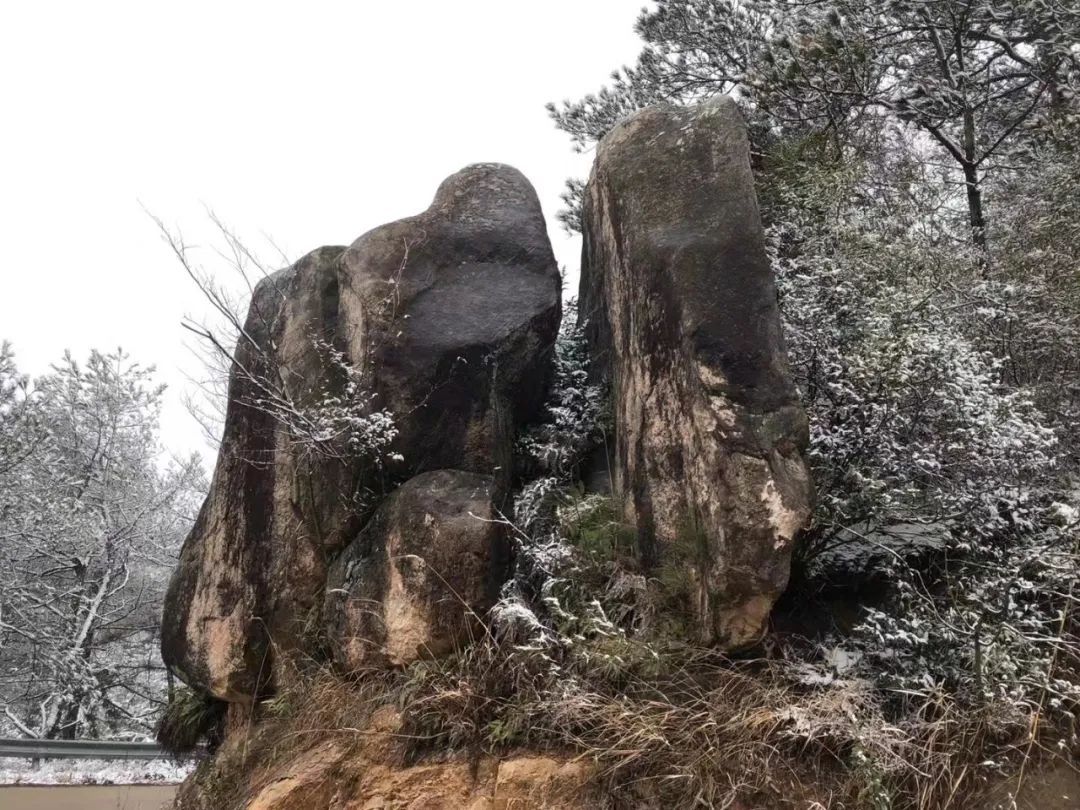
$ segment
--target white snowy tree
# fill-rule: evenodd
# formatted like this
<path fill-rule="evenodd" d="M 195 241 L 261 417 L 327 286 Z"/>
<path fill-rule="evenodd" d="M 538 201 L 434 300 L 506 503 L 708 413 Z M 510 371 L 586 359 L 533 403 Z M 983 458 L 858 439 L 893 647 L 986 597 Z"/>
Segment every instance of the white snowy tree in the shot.
<path fill-rule="evenodd" d="M 1080 11 L 1070 5 L 1049 0 L 822 0 L 795 3 L 780 1 L 775 6 L 773 31 L 764 67 L 751 79 L 761 103 L 781 120 L 843 131 L 862 113 L 881 113 L 912 126 L 936 147 L 936 155 L 960 170 L 972 241 L 983 249 L 987 244 L 987 216 L 984 205 L 984 181 L 999 160 L 1033 139 L 1054 116 L 1076 115 L 1076 93 L 1080 70 Z"/>
<path fill-rule="evenodd" d="M 4 721 L 23 735 L 50 738 L 103 735 L 108 732 L 137 732 L 150 725 L 163 697 L 164 674 L 158 661 L 156 633 L 162 595 L 182 539 L 194 517 L 204 476 L 198 458 L 167 460 L 156 435 L 163 388 L 152 383 L 153 369 L 141 367 L 119 350 L 107 356 L 93 351 L 84 367 L 69 356 L 31 386 L 16 374 L 10 352 L 4 354 L 3 389 L 19 391 L 2 408 L 3 461 L 0 465 L 0 492 L 5 492 L 0 519 L 0 704 Z"/>
<path fill-rule="evenodd" d="M 548 106 L 552 117 L 580 150 L 599 139 L 620 117 L 653 102 L 693 103 L 716 93 L 734 93 L 742 99 L 761 140 L 812 133 L 828 140 L 837 153 L 876 137 L 891 122 L 899 122 L 928 139 L 935 159 L 959 170 L 971 239 L 985 248 L 988 236 L 984 191 L 988 174 L 1014 166 L 1017 149 L 1029 147 L 1056 118 L 1076 121 L 1080 70 L 1080 12 L 1073 5 L 1052 0 L 678 0 L 660 0 L 654 8 L 643 10 L 635 27 L 646 44 L 635 65 L 613 73 L 610 85 L 577 101 Z M 571 184 L 567 194 L 573 207 L 581 186 Z"/>

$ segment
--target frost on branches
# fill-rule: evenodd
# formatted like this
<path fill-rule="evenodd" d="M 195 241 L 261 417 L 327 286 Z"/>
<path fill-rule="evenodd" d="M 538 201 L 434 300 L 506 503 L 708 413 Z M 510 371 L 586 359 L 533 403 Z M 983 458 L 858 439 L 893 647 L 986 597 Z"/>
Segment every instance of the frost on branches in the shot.
<path fill-rule="evenodd" d="M 152 726 L 165 697 L 166 675 L 159 659 L 157 633 L 161 599 L 181 543 L 193 519 L 205 481 L 198 459 L 167 459 L 157 439 L 158 421 L 163 388 L 152 383 L 152 369 L 140 367 L 121 352 L 105 355 L 93 351 L 84 366 L 69 356 L 32 383 L 17 373 L 10 349 L 5 346 L 0 357 L 0 734 L 48 738 L 145 735 Z"/>
<path fill-rule="evenodd" d="M 858 671 L 877 682 L 892 699 L 921 705 L 946 695 L 968 707 L 996 705 L 995 723 L 1022 730 L 1035 712 L 1060 721 L 1062 730 L 1080 695 L 1074 675 L 1080 643 L 1071 613 L 1080 569 L 1075 497 L 1063 483 L 1059 437 L 1027 387 L 1011 384 L 1007 361 L 986 348 L 984 337 L 999 327 L 1000 311 L 987 305 L 979 257 L 950 243 L 926 238 L 928 219 L 922 206 L 878 208 L 853 193 L 847 178 L 817 178 L 814 193 L 789 197 L 769 232 L 790 353 L 811 418 L 811 457 L 821 503 L 801 550 L 807 576 L 827 579 L 852 546 L 870 550 L 877 580 L 890 584 L 885 598 L 866 609 L 849 637 L 829 639 L 859 657 Z M 929 558 L 917 549 L 883 541 L 891 529 L 903 525 L 935 538 Z"/>
<path fill-rule="evenodd" d="M 572 476 L 583 457 L 603 436 L 604 426 L 605 395 L 600 386 L 590 383 L 588 374 L 589 356 L 582 325 L 578 323 L 578 301 L 574 298 L 565 303 L 555 350 L 554 379 L 541 423 L 527 432 L 517 442 L 517 454 L 524 457 L 524 465 L 532 472 L 543 472 L 557 479 L 565 480 Z"/>
<path fill-rule="evenodd" d="M 536 565 L 537 573 L 553 574 L 553 564 L 567 557 L 555 529 L 556 509 L 573 484 L 585 456 L 603 440 L 605 429 L 606 399 L 601 387 L 589 382 L 588 373 L 589 356 L 575 298 L 565 303 L 555 350 L 554 376 L 542 420 L 517 440 L 516 453 L 524 482 L 520 487 L 514 500 L 513 518 L 518 536 L 519 567 L 524 571 Z"/>
<path fill-rule="evenodd" d="M 802 547 L 807 555 L 853 536 L 845 530 L 859 528 L 863 534 L 900 522 L 933 524 L 972 537 L 989 537 L 1017 523 L 1034 488 L 1048 481 L 1056 462 L 1057 438 L 1025 390 L 1002 384 L 1002 361 L 976 345 L 969 335 L 983 314 L 969 300 L 951 293 L 948 274 L 963 275 L 967 258 L 855 225 L 832 224 L 826 232 L 791 220 L 769 229 L 790 355 L 811 417 L 811 454 L 821 499 L 814 528 Z M 925 280 L 925 267 L 938 267 L 938 278 Z"/>
<path fill-rule="evenodd" d="M 378 467 L 389 461 L 402 461 L 402 457 L 389 449 L 398 432 L 393 414 L 385 409 L 376 409 L 374 405 L 375 395 L 368 386 L 364 370 L 350 363 L 344 354 L 325 341 L 312 336 L 311 340 L 312 350 L 322 355 L 327 370 L 321 379 L 310 382 L 305 390 L 293 393 L 286 385 L 277 386 L 269 383 L 270 374 L 255 387 L 261 391 L 274 390 L 274 395 L 256 397 L 248 404 L 272 415 L 276 422 L 286 430 L 294 446 L 303 455 L 317 455 L 345 460 L 363 459 Z M 283 380 L 296 375 L 279 373 L 277 377 Z"/>
<path fill-rule="evenodd" d="M 307 334 L 304 350 L 317 358 L 318 377 L 299 371 L 280 358 L 273 340 L 255 341 L 244 326 L 256 284 L 268 284 L 276 296 L 286 297 L 278 283 L 282 276 L 213 213 L 209 216 L 222 245 L 213 251 L 214 260 L 222 265 L 212 270 L 202 266 L 199 250 L 152 215 L 164 241 L 210 307 L 211 321 L 184 320 L 184 327 L 197 338 L 192 350 L 202 361 L 206 377 L 197 382 L 200 396 L 187 400 L 188 409 L 201 425 L 212 444 L 219 443 L 230 396 L 230 380 L 241 381 L 247 393 L 240 403 L 269 416 L 282 431 L 301 459 L 323 458 L 349 463 L 363 461 L 380 470 L 385 463 L 403 459 L 389 448 L 399 433 L 392 413 L 376 406 L 366 366 L 370 356 L 351 361 L 345 353 L 316 333 Z M 396 293 L 391 293 L 381 305 L 392 308 Z M 248 464 L 265 464 L 266 458 L 248 458 Z M 231 286 L 222 281 L 231 277 L 243 284 Z M 247 362 L 240 362 L 241 346 L 249 356 Z M 292 267 L 283 254 L 276 258 Z"/>
<path fill-rule="evenodd" d="M 581 573 L 579 554 L 565 536 L 566 512 L 580 505 L 573 492 L 585 457 L 604 441 L 608 411 L 605 393 L 600 386 L 590 383 L 588 372 L 589 355 L 575 298 L 565 303 L 555 354 L 555 372 L 545 409 L 545 417 L 518 440 L 516 448 L 523 479 L 515 495 L 511 525 L 515 552 L 515 576 L 504 588 L 503 597 L 491 613 L 497 634 L 511 642 L 524 644 L 524 648 L 549 652 L 565 644 L 567 626 L 579 619 L 566 611 L 559 596 L 568 588 L 576 591 L 574 579 Z M 598 603 L 585 611 L 603 624 L 608 623 Z M 593 501 L 606 502 L 606 498 L 593 497 Z"/>

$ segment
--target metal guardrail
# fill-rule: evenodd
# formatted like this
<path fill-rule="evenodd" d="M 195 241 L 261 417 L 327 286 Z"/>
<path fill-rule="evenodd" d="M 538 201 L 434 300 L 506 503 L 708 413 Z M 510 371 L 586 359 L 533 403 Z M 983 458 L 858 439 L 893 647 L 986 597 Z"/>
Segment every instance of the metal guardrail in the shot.
<path fill-rule="evenodd" d="M 0 758 L 53 758 L 84 758 L 118 760 L 134 759 L 143 760 L 162 758 L 169 755 L 158 744 L 150 742 L 135 742 L 88 740 L 5 739 L 0 739 Z"/>

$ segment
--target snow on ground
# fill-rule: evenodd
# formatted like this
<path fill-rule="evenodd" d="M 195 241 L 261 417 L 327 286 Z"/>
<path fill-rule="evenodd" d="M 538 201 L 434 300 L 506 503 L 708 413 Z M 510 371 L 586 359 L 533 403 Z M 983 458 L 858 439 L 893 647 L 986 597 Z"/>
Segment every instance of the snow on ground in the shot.
<path fill-rule="evenodd" d="M 36 767 L 29 759 L 0 759 L 0 785 L 22 784 L 29 785 L 100 784 L 173 784 L 181 782 L 195 767 L 195 762 L 176 763 L 168 759 L 119 761 L 113 760 L 42 760 Z"/>

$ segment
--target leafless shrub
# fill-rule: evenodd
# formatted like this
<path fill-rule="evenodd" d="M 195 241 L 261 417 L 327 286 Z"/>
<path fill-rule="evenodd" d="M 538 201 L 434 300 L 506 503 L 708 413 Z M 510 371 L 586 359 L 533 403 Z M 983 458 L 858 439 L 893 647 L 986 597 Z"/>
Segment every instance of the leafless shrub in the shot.
<path fill-rule="evenodd" d="M 199 396 L 188 398 L 188 408 L 215 445 L 220 436 L 230 393 L 248 408 L 267 415 L 281 428 L 296 454 L 352 462 L 363 458 L 379 466 L 393 456 L 388 448 L 398 433 L 393 414 L 376 406 L 366 358 L 352 359 L 322 335 L 310 334 L 308 351 L 319 358 L 320 373 L 316 378 L 284 361 L 272 337 L 272 315 L 252 302 L 258 285 L 268 285 L 270 300 L 287 297 L 279 287 L 281 276 L 211 211 L 209 217 L 221 244 L 212 253 L 236 281 L 232 286 L 200 264 L 195 251 L 179 231 L 170 230 L 159 218 L 150 215 L 182 268 L 210 306 L 211 316 L 203 321 L 188 317 L 182 326 L 197 339 L 191 351 L 200 359 L 204 375 L 192 381 Z M 284 266 L 292 264 L 275 245 L 275 261 Z M 391 287 L 384 306 L 394 307 L 397 293 Z M 247 459 L 260 464 L 264 459 Z"/>

